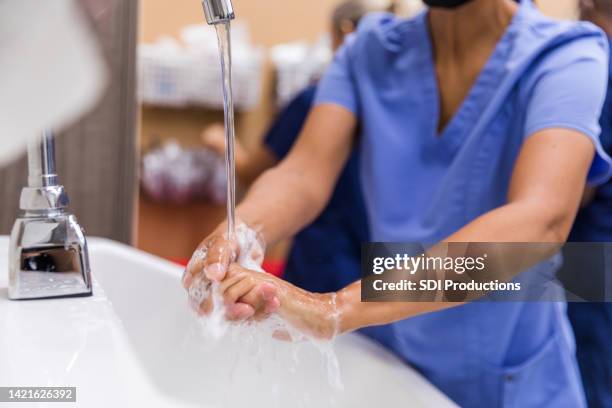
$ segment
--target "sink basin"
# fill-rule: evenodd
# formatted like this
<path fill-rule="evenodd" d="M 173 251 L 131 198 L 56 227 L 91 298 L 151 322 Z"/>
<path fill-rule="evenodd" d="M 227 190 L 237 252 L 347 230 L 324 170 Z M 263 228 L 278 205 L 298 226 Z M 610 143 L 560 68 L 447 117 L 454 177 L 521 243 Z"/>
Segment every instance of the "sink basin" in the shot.
<path fill-rule="evenodd" d="M 455 407 L 453 403 L 411 368 L 374 343 L 357 334 L 341 335 L 335 342 L 343 389 L 330 385 L 327 358 L 311 343 L 292 344 L 266 338 L 265 342 L 237 337 L 216 341 L 204 335 L 200 320 L 190 312 L 184 291 L 180 285 L 181 267 L 126 246 L 105 239 L 89 239 L 92 273 L 94 277 L 94 296 L 87 298 L 17 301 L 7 300 L 7 258 L 8 238 L 0 236 L 0 386 L 77 386 L 77 406 L 89 407 L 128 406 L 171 407 L 308 407 L 314 406 L 361 407 L 406 405 L 413 407 Z M 52 403 L 53 408 L 64 404 Z"/>

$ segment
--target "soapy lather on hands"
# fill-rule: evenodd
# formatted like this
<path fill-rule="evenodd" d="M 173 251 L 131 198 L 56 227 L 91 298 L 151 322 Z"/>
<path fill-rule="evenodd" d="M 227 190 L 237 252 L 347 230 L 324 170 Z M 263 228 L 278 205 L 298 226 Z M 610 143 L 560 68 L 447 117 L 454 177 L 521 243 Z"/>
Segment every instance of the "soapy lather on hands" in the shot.
<path fill-rule="evenodd" d="M 183 279 L 183 286 L 189 291 L 191 305 L 200 315 L 209 315 L 213 308 L 213 300 L 209 293 L 213 290 L 213 282 L 217 283 L 218 290 L 223 299 L 226 310 L 226 318 L 231 321 L 254 320 L 262 320 L 276 312 L 288 323 L 306 335 L 318 338 L 332 338 L 337 332 L 337 320 L 335 304 L 335 294 L 316 294 L 305 291 L 262 271 L 260 266 L 263 259 L 264 247 L 261 237 L 244 223 L 239 223 L 234 238 L 230 239 L 218 229 L 203 241 L 187 266 Z M 277 333 L 277 337 L 286 338 L 285 333 Z M 222 224 L 219 228 L 226 228 Z"/>

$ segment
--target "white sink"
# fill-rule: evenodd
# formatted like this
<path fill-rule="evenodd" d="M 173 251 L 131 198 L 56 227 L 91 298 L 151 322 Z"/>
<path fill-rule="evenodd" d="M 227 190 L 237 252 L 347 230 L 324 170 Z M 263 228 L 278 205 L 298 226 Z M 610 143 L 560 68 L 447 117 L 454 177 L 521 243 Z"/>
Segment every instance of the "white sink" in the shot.
<path fill-rule="evenodd" d="M 327 407 L 370 407 L 374 406 L 451 407 L 456 406 L 412 369 L 375 344 L 358 335 L 344 335 L 336 340 L 335 348 L 338 355 L 344 390 L 329 386 L 326 361 L 314 347 L 308 344 L 294 345 L 271 339 L 257 351 L 248 339 L 235 339 L 218 342 L 203 337 L 198 320 L 188 309 L 185 292 L 180 285 L 181 267 L 112 241 L 94 238 L 89 240 L 91 264 L 95 280 L 94 297 L 16 302 L 7 300 L 7 256 L 8 238 L 0 236 L 0 386 L 77 386 L 77 407 L 121 407 L 136 406 L 159 407 Z M 60 407 L 58 403 L 20 405 Z"/>

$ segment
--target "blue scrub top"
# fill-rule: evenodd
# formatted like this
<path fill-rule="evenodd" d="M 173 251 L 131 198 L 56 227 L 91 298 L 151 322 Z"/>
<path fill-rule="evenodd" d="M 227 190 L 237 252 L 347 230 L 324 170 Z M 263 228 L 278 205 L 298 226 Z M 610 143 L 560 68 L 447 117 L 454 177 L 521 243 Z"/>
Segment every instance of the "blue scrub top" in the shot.
<path fill-rule="evenodd" d="M 328 205 L 312 224 L 305 228 L 295 236 L 287 261 L 284 276 L 286 280 L 304 289 L 315 292 L 324 292 L 337 291 L 360 278 L 360 243 L 368 241 L 368 235 L 365 206 L 363 201 L 359 176 L 359 155 L 357 147 L 351 154 L 345 167 L 342 172 Z M 310 86 L 296 96 L 278 116 L 265 138 L 264 143 L 279 160 L 285 157 L 298 137 L 314 101 L 316 86 Z"/>
<path fill-rule="evenodd" d="M 577 354 L 589 404 L 595 407 L 603 407 L 612 406 L 612 350 L 610 346 L 612 334 L 612 303 L 576 303 L 569 305 L 569 316 L 576 336 L 578 347 Z M 612 180 L 598 187 L 592 201 L 584 208 L 579 211 L 573 228 L 570 234 L 569 241 L 576 242 L 612 242 Z M 608 153 L 612 152 L 612 60 L 610 60 L 607 94 L 600 119 L 600 125 L 602 129 L 600 138 L 604 148 Z M 594 263 L 598 261 L 597 257 L 604 254 L 598 254 L 595 258 Z"/>
<path fill-rule="evenodd" d="M 316 104 L 338 104 L 354 113 L 361 123 L 361 174 L 372 241 L 435 243 L 440 241 L 481 215 L 505 204 L 512 171 L 520 149 L 527 138 L 545 128 L 567 128 L 577 130 L 592 140 L 598 151 L 588 178 L 593 184 L 605 181 L 610 175 L 611 165 L 599 142 L 599 118 L 607 80 L 607 40 L 601 31 L 591 24 L 555 21 L 542 15 L 530 1 L 524 1 L 462 105 L 441 135 L 437 134 L 439 98 L 426 12 L 410 20 L 402 20 L 388 14 L 375 14 L 361 21 L 357 34 L 346 40 L 319 86 Z M 574 340 L 569 327 L 564 303 L 476 303 L 409 319 L 386 326 L 367 329 L 367 333 L 411 364 L 462 407 L 582 407 L 585 403 L 574 354 Z M 556 263 L 548 262 L 537 267 L 547 270 L 557 267 Z"/>
<path fill-rule="evenodd" d="M 570 235 L 569 241 L 576 242 L 612 242 L 612 179 L 597 188 L 595 195 L 589 205 L 579 211 L 574 226 Z M 612 153 L 612 59 L 609 63 L 607 87 L 607 93 L 600 119 L 601 132 L 600 139 L 603 147 L 608 153 Z"/>

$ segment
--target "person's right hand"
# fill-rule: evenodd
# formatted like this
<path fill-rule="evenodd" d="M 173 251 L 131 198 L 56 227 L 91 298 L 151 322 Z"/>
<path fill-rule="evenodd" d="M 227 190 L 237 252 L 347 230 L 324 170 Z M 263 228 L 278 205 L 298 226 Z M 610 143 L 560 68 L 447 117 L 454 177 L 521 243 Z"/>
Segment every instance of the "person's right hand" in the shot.
<path fill-rule="evenodd" d="M 238 243 L 234 240 L 229 240 L 223 231 L 222 224 L 199 244 L 187 266 L 183 278 L 183 285 L 187 290 L 193 281 L 194 277 L 203 274 L 209 280 L 219 282 L 223 280 L 230 264 L 238 259 L 239 248 Z"/>
<path fill-rule="evenodd" d="M 237 241 L 228 239 L 226 233 L 226 223 L 224 222 L 211 234 L 203 240 L 194 253 L 185 270 L 182 281 L 184 288 L 189 291 L 193 285 L 198 285 L 199 290 L 205 290 L 200 304 L 192 305 L 199 314 L 206 315 L 212 311 L 212 300 L 210 293 L 212 282 L 221 282 L 226 278 L 229 266 L 238 260 L 240 248 Z M 227 317 L 232 320 L 241 320 L 260 315 L 274 306 L 278 301 L 274 295 L 270 295 L 264 286 L 255 290 L 234 302 L 226 304 Z M 250 253 L 253 259 L 263 259 L 263 253 Z M 262 297 L 260 293 L 268 294 Z"/>
<path fill-rule="evenodd" d="M 182 280 L 183 287 L 189 292 L 193 308 L 201 315 L 208 315 L 212 311 L 211 282 L 221 282 L 225 277 L 229 265 L 237 260 L 239 249 L 237 242 L 227 239 L 225 232 L 225 223 L 222 223 L 216 230 L 203 240 L 193 254 L 185 270 Z M 253 308 L 249 305 L 237 303 L 232 308 L 231 313 L 246 318 L 251 317 L 254 313 Z"/>

